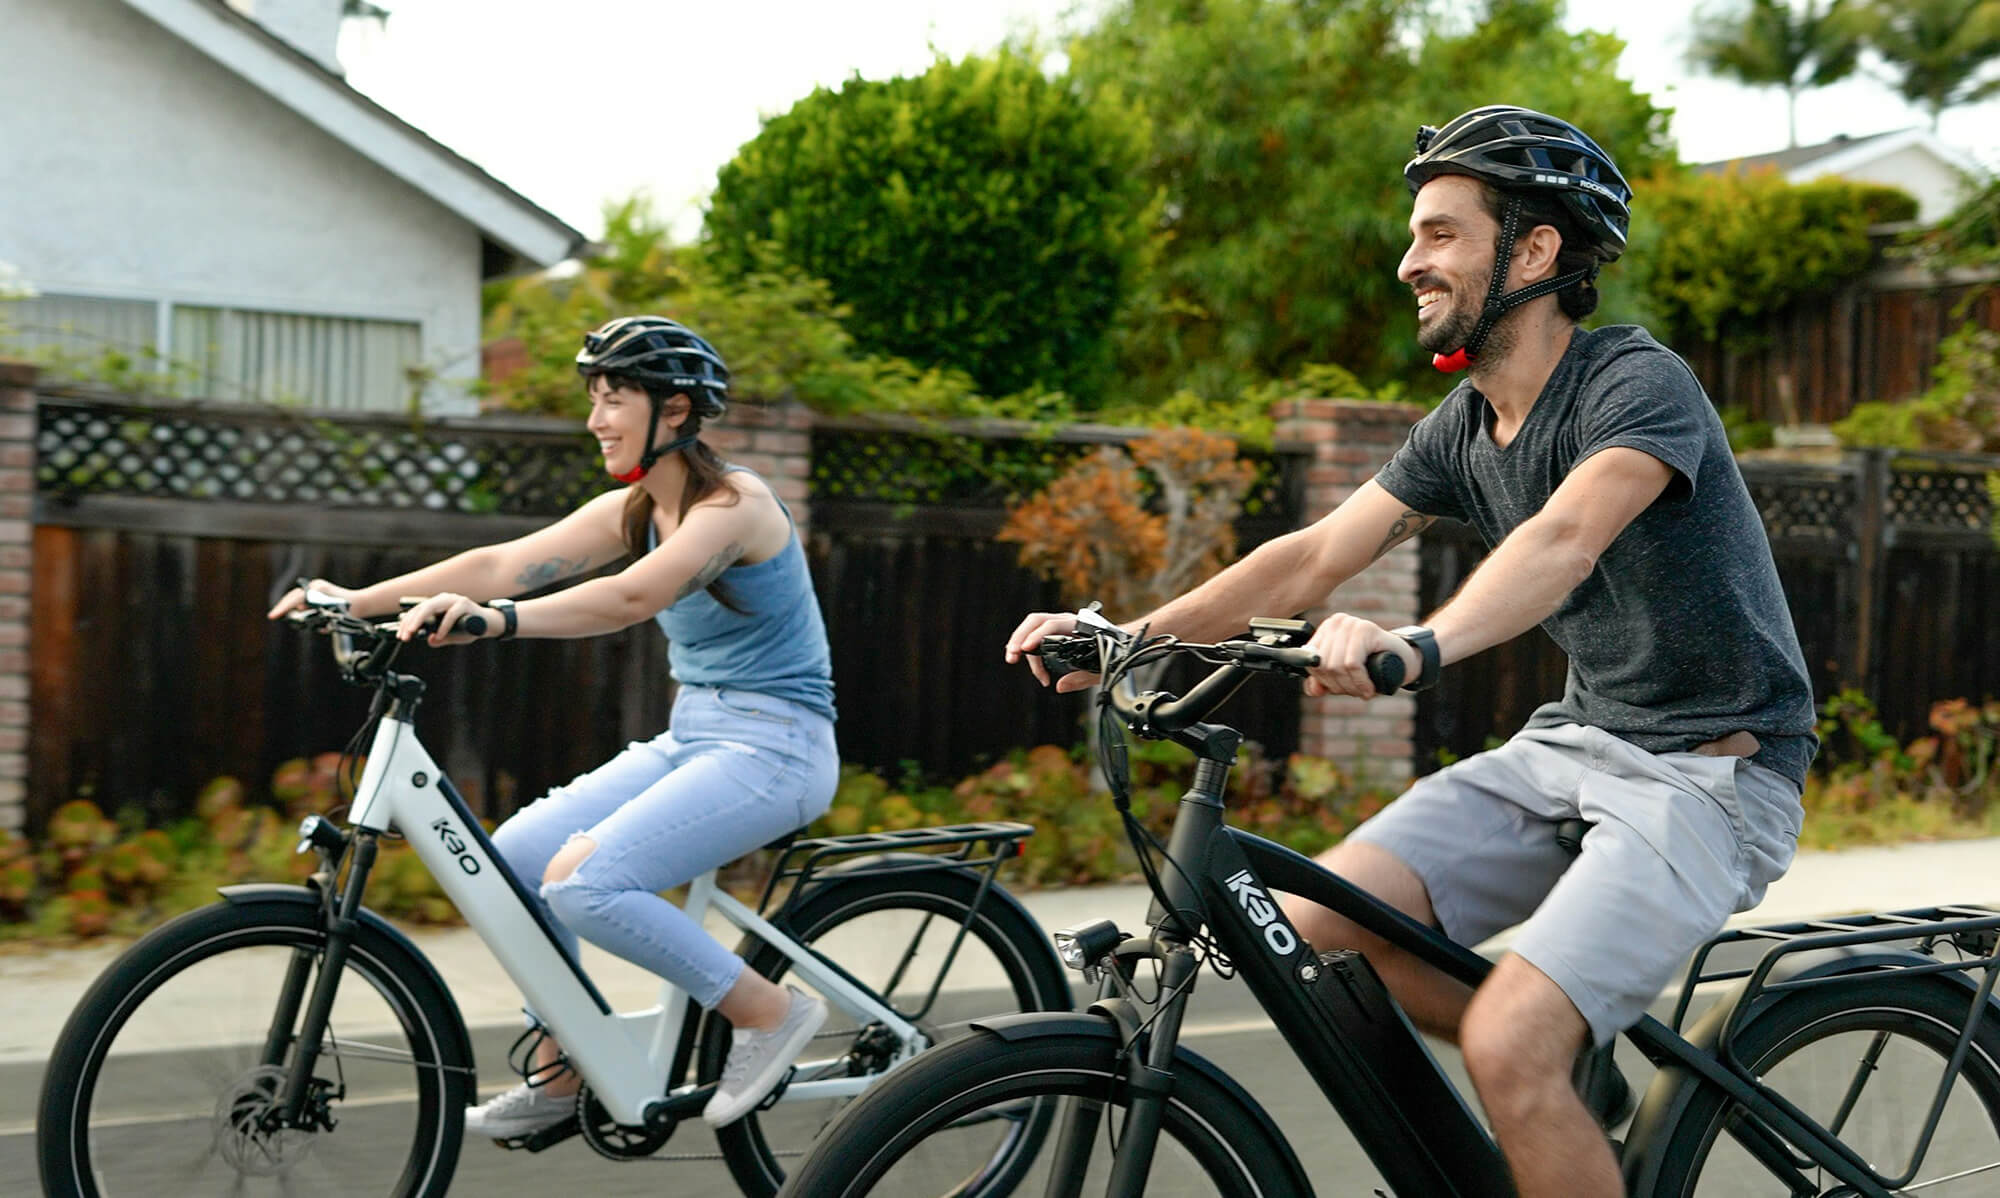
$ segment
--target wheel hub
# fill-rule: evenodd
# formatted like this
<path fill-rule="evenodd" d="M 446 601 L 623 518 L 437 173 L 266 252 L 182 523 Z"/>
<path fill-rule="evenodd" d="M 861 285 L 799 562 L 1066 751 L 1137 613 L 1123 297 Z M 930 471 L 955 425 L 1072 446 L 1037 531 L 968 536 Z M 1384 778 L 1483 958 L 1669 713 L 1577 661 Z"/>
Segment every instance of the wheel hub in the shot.
<path fill-rule="evenodd" d="M 317 1138 L 311 1130 L 282 1125 L 276 1106 L 286 1078 L 285 1070 L 275 1066 L 258 1066 L 227 1086 L 219 1097 L 213 1120 L 213 1151 L 242 1175 L 258 1177 L 279 1176 L 292 1170 L 309 1158 Z M 317 1085 L 312 1105 L 323 1117 L 325 1098 Z"/>

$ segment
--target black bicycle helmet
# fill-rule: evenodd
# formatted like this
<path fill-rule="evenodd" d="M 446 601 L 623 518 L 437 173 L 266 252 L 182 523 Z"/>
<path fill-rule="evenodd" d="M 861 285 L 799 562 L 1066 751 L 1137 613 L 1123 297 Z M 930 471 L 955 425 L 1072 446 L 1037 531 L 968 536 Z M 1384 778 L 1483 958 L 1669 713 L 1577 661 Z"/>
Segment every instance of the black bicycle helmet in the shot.
<path fill-rule="evenodd" d="M 651 401 L 653 417 L 638 467 L 619 480 L 636 483 L 662 456 L 695 443 L 701 421 L 720 416 L 727 408 L 729 370 L 721 357 L 709 343 L 678 322 L 660 316 L 644 315 L 615 318 L 585 335 L 583 346 L 575 356 L 578 373 L 586 377 L 610 373 L 643 385 Z M 654 430 L 665 401 L 678 393 L 690 397 L 690 418 L 681 436 L 663 446 L 654 446 Z"/>
<path fill-rule="evenodd" d="M 1421 127 L 1415 141 L 1416 154 L 1403 170 L 1412 194 L 1435 177 L 1454 174 L 1472 177 L 1495 187 L 1506 198 L 1491 290 L 1480 320 L 1464 348 L 1434 360 L 1441 370 L 1461 369 L 1476 357 L 1494 323 L 1510 308 L 1594 278 L 1598 270 L 1624 253 L 1629 228 L 1631 189 L 1611 159 L 1592 139 L 1568 122 L 1528 109 L 1506 105 L 1489 105 L 1463 113 L 1441 128 Z M 1505 292 L 1506 274 L 1519 228 L 1523 196 L 1544 193 L 1570 218 L 1570 235 L 1580 235 L 1594 260 L 1590 266 L 1511 293 Z"/>

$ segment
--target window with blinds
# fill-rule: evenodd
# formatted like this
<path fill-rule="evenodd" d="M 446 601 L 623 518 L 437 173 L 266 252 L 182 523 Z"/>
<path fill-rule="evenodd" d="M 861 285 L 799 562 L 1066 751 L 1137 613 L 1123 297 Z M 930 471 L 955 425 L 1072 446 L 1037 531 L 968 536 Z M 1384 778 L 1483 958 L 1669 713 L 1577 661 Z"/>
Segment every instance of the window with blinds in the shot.
<path fill-rule="evenodd" d="M 420 385 L 410 373 L 422 363 L 421 327 L 413 322 L 302 315 L 220 307 L 45 294 L 9 303 L 0 315 L 10 347 L 46 363 L 53 372 L 96 378 L 116 354 L 125 373 L 157 376 L 156 385 L 176 395 L 226 402 L 283 402 L 328 409 L 390 411 L 406 409 Z"/>

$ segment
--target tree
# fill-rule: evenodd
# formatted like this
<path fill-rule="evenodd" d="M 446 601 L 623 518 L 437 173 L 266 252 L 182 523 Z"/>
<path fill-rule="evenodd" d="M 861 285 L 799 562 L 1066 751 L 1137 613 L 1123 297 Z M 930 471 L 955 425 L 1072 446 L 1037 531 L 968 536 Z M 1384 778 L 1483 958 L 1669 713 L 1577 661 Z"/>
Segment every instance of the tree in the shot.
<path fill-rule="evenodd" d="M 1107 332 L 1143 265 L 1150 242 L 1144 123 L 1109 94 L 1087 104 L 1063 78 L 1051 78 L 1024 54 L 1005 49 L 991 57 L 938 62 L 922 76 L 877 82 L 852 79 L 838 91 L 818 90 L 764 127 L 720 173 L 705 224 L 714 260 L 731 275 L 755 268 L 761 246 L 772 245 L 790 265 L 827 282 L 850 314 L 843 322 L 862 348 L 964 370 L 990 396 L 1043 387 L 1094 400 L 1110 372 Z"/>
<path fill-rule="evenodd" d="M 1783 89 L 1787 98 L 1788 146 L 1798 145 L 1796 114 L 1798 96 L 1802 90 L 1827 86 L 1851 75 L 1857 67 L 1862 44 L 1858 5 L 1852 0 L 1806 0 L 1801 10 L 1789 0 L 1743 0 L 1724 9 L 1712 9 L 1697 15 L 1688 61 L 1694 68 L 1754 87 L 1775 86 Z"/>
<path fill-rule="evenodd" d="M 1159 262 L 1120 328 L 1120 398 L 1146 403 L 1186 387 L 1211 400 L 1235 395 L 1248 385 L 1296 375 L 1307 363 L 1339 363 L 1370 384 L 1436 379 L 1415 342 L 1415 306 L 1394 272 L 1408 241 L 1409 196 L 1401 174 L 1419 124 L 1438 124 L 1476 105 L 1502 100 L 1574 117 L 1614 153 L 1627 172 L 1643 174 L 1671 156 L 1665 113 L 1615 74 L 1621 44 L 1607 35 L 1563 31 L 1555 0 L 1487 0 L 1469 25 L 1438 14 L 1446 7 L 1409 0 L 1123 0 L 1070 46 L 1071 71 L 1086 93 L 1137 104 L 1152 127 L 1144 179 L 1164 194 Z"/>
<path fill-rule="evenodd" d="M 1888 67 L 1901 96 L 1928 112 L 1934 132 L 1944 110 L 2000 94 L 2000 78 L 1985 69 L 2000 55 L 2000 0 L 1872 0 L 1867 11 L 1867 41 Z"/>

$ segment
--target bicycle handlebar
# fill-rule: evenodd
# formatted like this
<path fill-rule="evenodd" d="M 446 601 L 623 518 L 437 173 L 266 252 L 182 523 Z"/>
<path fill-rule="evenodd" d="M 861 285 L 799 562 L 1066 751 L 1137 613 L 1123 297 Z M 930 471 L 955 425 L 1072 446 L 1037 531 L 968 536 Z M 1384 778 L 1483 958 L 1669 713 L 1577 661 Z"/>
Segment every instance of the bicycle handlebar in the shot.
<path fill-rule="evenodd" d="M 332 654 L 344 677 L 358 684 L 373 685 L 387 676 L 389 666 L 404 643 L 397 636 L 399 622 L 395 620 L 378 621 L 352 615 L 342 605 L 315 604 L 289 613 L 285 618 L 291 623 L 308 631 L 330 635 Z M 468 614 L 457 625 L 473 637 L 482 636 L 486 628 L 486 619 L 476 614 Z M 435 630 L 435 625 L 425 625 L 417 635 L 428 636 Z"/>
<path fill-rule="evenodd" d="M 1217 668 L 1197 683 L 1183 697 L 1164 692 L 1133 693 L 1128 674 L 1110 693 L 1109 703 L 1127 725 L 1143 733 L 1170 735 L 1202 721 L 1256 672 L 1279 673 L 1301 678 L 1320 663 L 1318 653 L 1291 645 L 1270 643 L 1268 638 L 1204 644 L 1172 641 L 1160 647 L 1164 652 L 1182 653 L 1219 664 Z M 1052 679 L 1077 670 L 1104 673 L 1107 654 L 1131 647 L 1132 635 L 1113 628 L 1095 627 L 1087 634 L 1045 636 L 1036 651 Z M 1391 695 L 1402 686 L 1406 670 L 1402 659 L 1391 652 L 1370 653 L 1364 666 L 1378 694 Z M 1302 640 L 1311 634 L 1310 624 L 1286 621 L 1285 638 Z"/>

